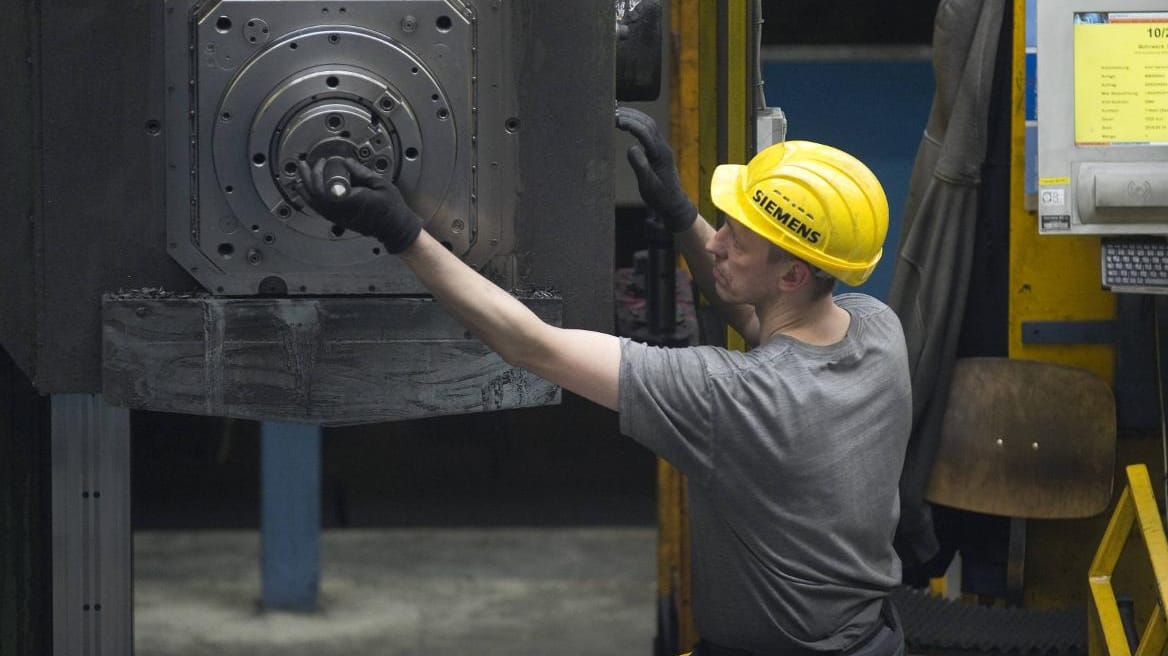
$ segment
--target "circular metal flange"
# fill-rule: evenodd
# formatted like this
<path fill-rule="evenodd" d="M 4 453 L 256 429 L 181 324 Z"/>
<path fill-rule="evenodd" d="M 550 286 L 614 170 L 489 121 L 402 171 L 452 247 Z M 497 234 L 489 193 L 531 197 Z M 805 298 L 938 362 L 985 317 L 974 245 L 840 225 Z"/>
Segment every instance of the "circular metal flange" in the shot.
<path fill-rule="evenodd" d="M 420 60 L 399 45 L 378 34 L 348 27 L 342 29 L 316 28 L 284 36 L 250 61 L 232 80 L 219 103 L 213 136 L 213 159 L 216 178 L 234 214 L 286 254 L 301 261 L 333 266 L 359 263 L 377 257 L 381 251 L 374 240 L 349 233 L 337 235 L 331 224 L 303 204 L 292 188 L 288 164 L 302 157 L 356 153 L 359 159 L 377 169 L 397 184 L 413 208 L 425 219 L 432 218 L 445 201 L 455 170 L 458 135 L 445 93 Z M 473 230 L 466 230 L 447 239 L 456 253 L 468 251 Z M 392 82 L 372 72 L 366 62 L 396 73 Z M 322 238 L 334 242 L 327 248 L 319 248 Z"/>
<path fill-rule="evenodd" d="M 267 178 L 275 175 L 278 188 L 284 199 L 291 199 L 292 204 L 276 198 L 264 199 L 271 207 L 274 202 L 277 217 L 286 220 L 305 215 L 294 211 L 300 206 L 298 161 L 314 162 L 319 159 L 334 156 L 350 157 L 390 179 L 395 178 L 398 170 L 397 143 L 398 135 L 378 117 L 358 102 L 329 100 L 313 103 L 294 113 L 289 121 L 276 131 L 279 135 L 269 172 L 260 167 L 253 168 L 253 179 L 258 190 L 271 190 Z M 301 231 L 311 235 L 318 223 L 305 221 Z"/>

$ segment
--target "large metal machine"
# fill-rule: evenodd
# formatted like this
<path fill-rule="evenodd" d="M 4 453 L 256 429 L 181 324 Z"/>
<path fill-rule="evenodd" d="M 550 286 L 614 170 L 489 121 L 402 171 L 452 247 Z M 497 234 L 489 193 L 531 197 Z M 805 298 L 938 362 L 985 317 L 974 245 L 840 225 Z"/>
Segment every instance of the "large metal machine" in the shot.
<path fill-rule="evenodd" d="M 107 401 L 126 407 L 331 424 L 472 412 L 559 402 L 558 390 L 491 355 L 430 300 L 412 274 L 373 239 L 336 229 L 304 204 L 293 171 L 297 161 L 339 156 L 354 157 L 398 186 L 427 223 L 426 228 L 463 260 L 559 325 L 608 330 L 612 320 L 613 103 L 617 92 L 618 34 L 612 0 L 565 3 L 536 0 L 145 0 L 117 7 L 49 1 L 36 10 L 16 10 L 5 23 L 7 63 L 41 52 L 10 71 L 14 89 L 0 101 L 9 124 L 0 137 L 14 167 L 2 185 L 7 200 L 0 342 L 42 394 L 103 392 Z M 647 80 L 645 61 L 625 66 Z"/>

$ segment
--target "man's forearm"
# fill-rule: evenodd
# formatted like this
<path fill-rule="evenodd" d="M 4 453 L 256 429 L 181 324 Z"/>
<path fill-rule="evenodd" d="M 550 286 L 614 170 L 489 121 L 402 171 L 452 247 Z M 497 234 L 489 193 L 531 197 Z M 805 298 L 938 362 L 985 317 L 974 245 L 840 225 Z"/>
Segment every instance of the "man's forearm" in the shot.
<path fill-rule="evenodd" d="M 529 333 L 545 325 L 528 307 L 469 267 L 423 230 L 412 246 L 400 254 L 402 259 L 441 303 L 444 308 L 487 345 L 512 364 L 521 364 L 525 357 L 525 349 L 531 342 Z"/>
<path fill-rule="evenodd" d="M 403 260 L 450 314 L 510 364 L 523 368 L 610 409 L 617 409 L 619 384 L 620 342 L 615 336 L 584 330 L 564 329 L 548 325 L 518 300 L 470 268 L 423 230 L 416 242 L 400 254 Z"/>
<path fill-rule="evenodd" d="M 709 302 L 722 314 L 723 318 L 751 344 L 757 343 L 757 318 L 752 307 L 745 305 L 732 305 L 723 303 L 717 294 L 713 271 L 714 257 L 704 248 L 716 231 L 700 214 L 697 219 L 688 229 L 674 234 L 675 242 L 686 261 L 692 277 Z"/>

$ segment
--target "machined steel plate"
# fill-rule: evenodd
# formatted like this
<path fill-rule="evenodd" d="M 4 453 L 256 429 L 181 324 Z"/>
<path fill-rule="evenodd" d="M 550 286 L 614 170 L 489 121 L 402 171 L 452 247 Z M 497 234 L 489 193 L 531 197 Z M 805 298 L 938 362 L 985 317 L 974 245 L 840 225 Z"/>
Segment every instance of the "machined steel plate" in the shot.
<path fill-rule="evenodd" d="M 352 156 L 399 186 L 414 209 L 427 221 L 427 230 L 472 266 L 481 267 L 512 249 L 514 204 L 515 134 L 519 125 L 506 47 L 506 28 L 497 1 L 484 8 L 457 0 L 225 0 L 218 2 L 173 1 L 166 5 L 167 124 L 167 229 L 170 254 L 211 292 L 226 295 L 281 294 L 412 294 L 424 291 L 412 275 L 375 240 L 338 229 L 307 206 L 298 192 L 296 162 L 334 156 Z"/>

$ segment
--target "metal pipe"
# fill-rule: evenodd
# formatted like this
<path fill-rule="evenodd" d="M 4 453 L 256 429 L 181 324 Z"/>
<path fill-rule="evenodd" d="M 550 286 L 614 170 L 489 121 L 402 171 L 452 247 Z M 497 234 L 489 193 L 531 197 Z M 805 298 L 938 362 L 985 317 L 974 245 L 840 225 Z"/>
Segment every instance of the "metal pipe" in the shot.
<path fill-rule="evenodd" d="M 648 265 L 645 277 L 648 309 L 648 327 L 652 335 L 668 338 L 675 332 L 677 322 L 676 317 L 676 256 L 672 234 L 657 217 L 650 215 L 646 222 L 648 253 Z"/>
<path fill-rule="evenodd" d="M 765 22 L 763 17 L 762 0 L 753 0 L 753 12 L 754 50 L 753 55 L 755 64 L 754 69 L 755 107 L 758 112 L 763 112 L 767 107 L 767 102 L 765 97 L 762 67 L 762 27 Z"/>

